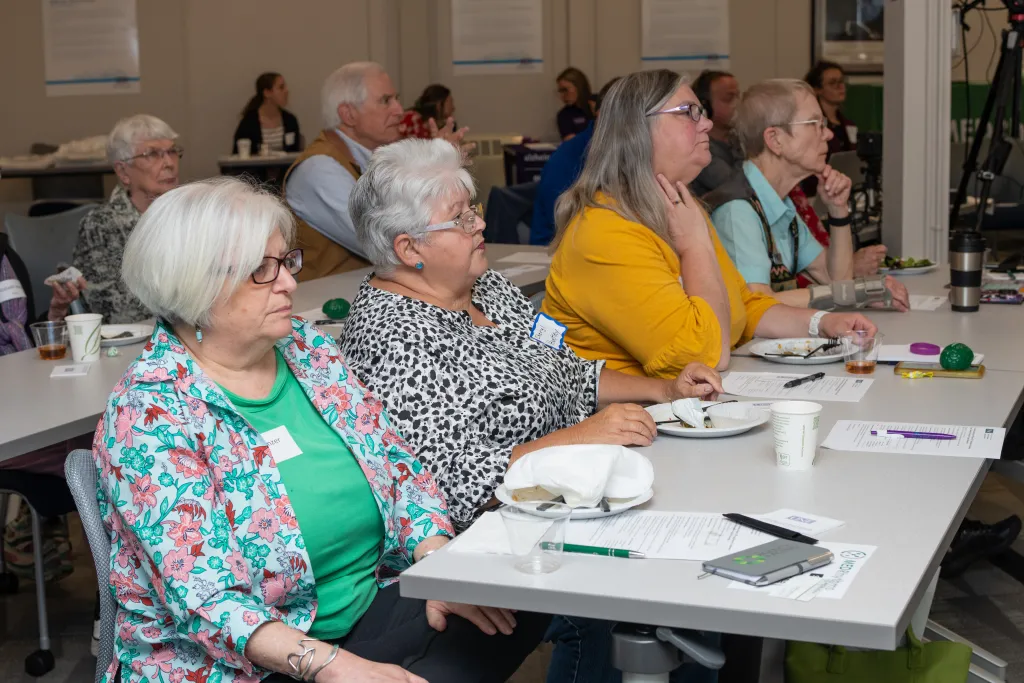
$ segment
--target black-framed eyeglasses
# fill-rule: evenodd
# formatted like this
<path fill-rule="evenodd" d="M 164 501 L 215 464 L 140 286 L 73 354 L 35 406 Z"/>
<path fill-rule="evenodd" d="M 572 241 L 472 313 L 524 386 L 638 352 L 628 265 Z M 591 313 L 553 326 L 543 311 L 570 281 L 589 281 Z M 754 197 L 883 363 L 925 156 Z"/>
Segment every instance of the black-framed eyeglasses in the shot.
<path fill-rule="evenodd" d="M 679 114 L 677 115 L 687 114 L 693 122 L 698 123 L 702 118 L 706 116 L 706 110 L 702 105 L 695 103 L 686 103 L 676 107 L 652 112 L 646 116 L 652 116 L 660 114 Z"/>
<path fill-rule="evenodd" d="M 184 153 L 183 147 L 175 145 L 167 149 L 151 149 L 143 153 L 132 156 L 124 161 L 131 161 L 137 159 L 142 159 L 148 162 L 152 162 L 161 161 L 165 158 L 169 159 L 173 157 L 181 159 Z"/>
<path fill-rule="evenodd" d="M 296 275 L 302 270 L 303 260 L 303 249 L 297 248 L 287 253 L 283 258 L 265 256 L 256 270 L 252 272 L 251 277 L 254 283 L 259 285 L 272 283 L 278 278 L 282 264 L 292 276 Z"/>

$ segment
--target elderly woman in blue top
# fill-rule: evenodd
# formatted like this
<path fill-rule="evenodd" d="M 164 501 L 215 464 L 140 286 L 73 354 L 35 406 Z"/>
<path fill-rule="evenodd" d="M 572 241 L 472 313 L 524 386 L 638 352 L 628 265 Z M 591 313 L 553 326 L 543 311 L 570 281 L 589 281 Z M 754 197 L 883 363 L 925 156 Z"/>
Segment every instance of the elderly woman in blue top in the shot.
<path fill-rule="evenodd" d="M 303 254 L 289 246 L 294 230 L 291 215 L 279 200 L 234 178 L 195 183 L 166 193 L 143 215 L 126 245 L 122 275 L 130 290 L 159 318 L 153 337 L 113 391 L 93 444 L 100 471 L 99 502 L 112 542 L 110 581 L 118 603 L 118 635 L 107 679 L 128 682 L 285 681 L 284 673 L 305 681 L 504 681 L 538 643 L 549 619 L 534 615 L 399 597 L 397 574 L 445 544 L 453 532 L 438 487 L 393 428 L 381 404 L 350 372 L 331 338 L 290 313 Z"/>
<path fill-rule="evenodd" d="M 779 301 L 798 307 L 816 306 L 819 293 L 827 300 L 830 287 L 797 289 L 797 275 L 803 273 L 820 286 L 854 279 L 854 250 L 849 205 L 851 179 L 827 165 L 828 141 L 832 136 L 813 90 L 803 81 L 775 78 L 753 86 L 746 92 L 735 114 L 734 128 L 747 158 L 740 174 L 704 198 L 714 209 L 712 220 L 725 248 L 752 290 L 773 294 Z M 831 243 L 827 250 L 821 246 L 800 217 L 787 194 L 804 179 L 811 176 L 819 177 L 819 196 L 827 208 Z M 886 283 L 893 305 L 905 311 L 908 306 L 908 295 L 902 285 L 890 278 Z"/>

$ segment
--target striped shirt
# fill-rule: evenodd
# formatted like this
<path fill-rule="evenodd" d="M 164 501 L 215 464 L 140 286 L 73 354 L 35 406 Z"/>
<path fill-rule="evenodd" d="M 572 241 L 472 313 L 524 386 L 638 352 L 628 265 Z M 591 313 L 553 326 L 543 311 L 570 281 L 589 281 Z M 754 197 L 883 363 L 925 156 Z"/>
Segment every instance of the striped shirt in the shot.
<path fill-rule="evenodd" d="M 284 127 L 283 125 L 272 128 L 266 128 L 261 126 L 262 142 L 268 145 L 270 150 L 277 152 L 283 151 L 284 147 Z"/>

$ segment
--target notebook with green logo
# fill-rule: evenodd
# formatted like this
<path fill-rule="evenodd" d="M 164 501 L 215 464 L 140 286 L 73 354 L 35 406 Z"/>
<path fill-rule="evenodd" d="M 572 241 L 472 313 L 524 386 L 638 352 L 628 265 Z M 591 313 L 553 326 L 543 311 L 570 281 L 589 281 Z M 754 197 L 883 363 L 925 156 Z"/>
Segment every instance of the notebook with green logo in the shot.
<path fill-rule="evenodd" d="M 766 586 L 828 564 L 832 561 L 833 555 L 829 550 L 821 547 L 782 539 L 778 539 L 761 545 L 705 562 L 702 567 L 706 572 L 757 586 Z"/>

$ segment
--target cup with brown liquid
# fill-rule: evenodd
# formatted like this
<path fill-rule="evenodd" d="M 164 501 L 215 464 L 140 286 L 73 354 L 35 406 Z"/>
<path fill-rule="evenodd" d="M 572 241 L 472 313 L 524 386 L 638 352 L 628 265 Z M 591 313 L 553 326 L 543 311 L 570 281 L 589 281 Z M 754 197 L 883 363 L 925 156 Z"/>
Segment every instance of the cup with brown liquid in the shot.
<path fill-rule="evenodd" d="M 64 358 L 67 352 L 68 338 L 68 331 L 66 323 L 61 322 L 46 321 L 29 325 L 38 352 L 43 360 L 59 360 Z"/>
<path fill-rule="evenodd" d="M 842 345 L 845 361 L 846 371 L 851 374 L 872 374 L 876 366 L 883 337 L 882 333 L 876 333 L 871 337 L 864 330 L 854 330 L 842 336 Z"/>

